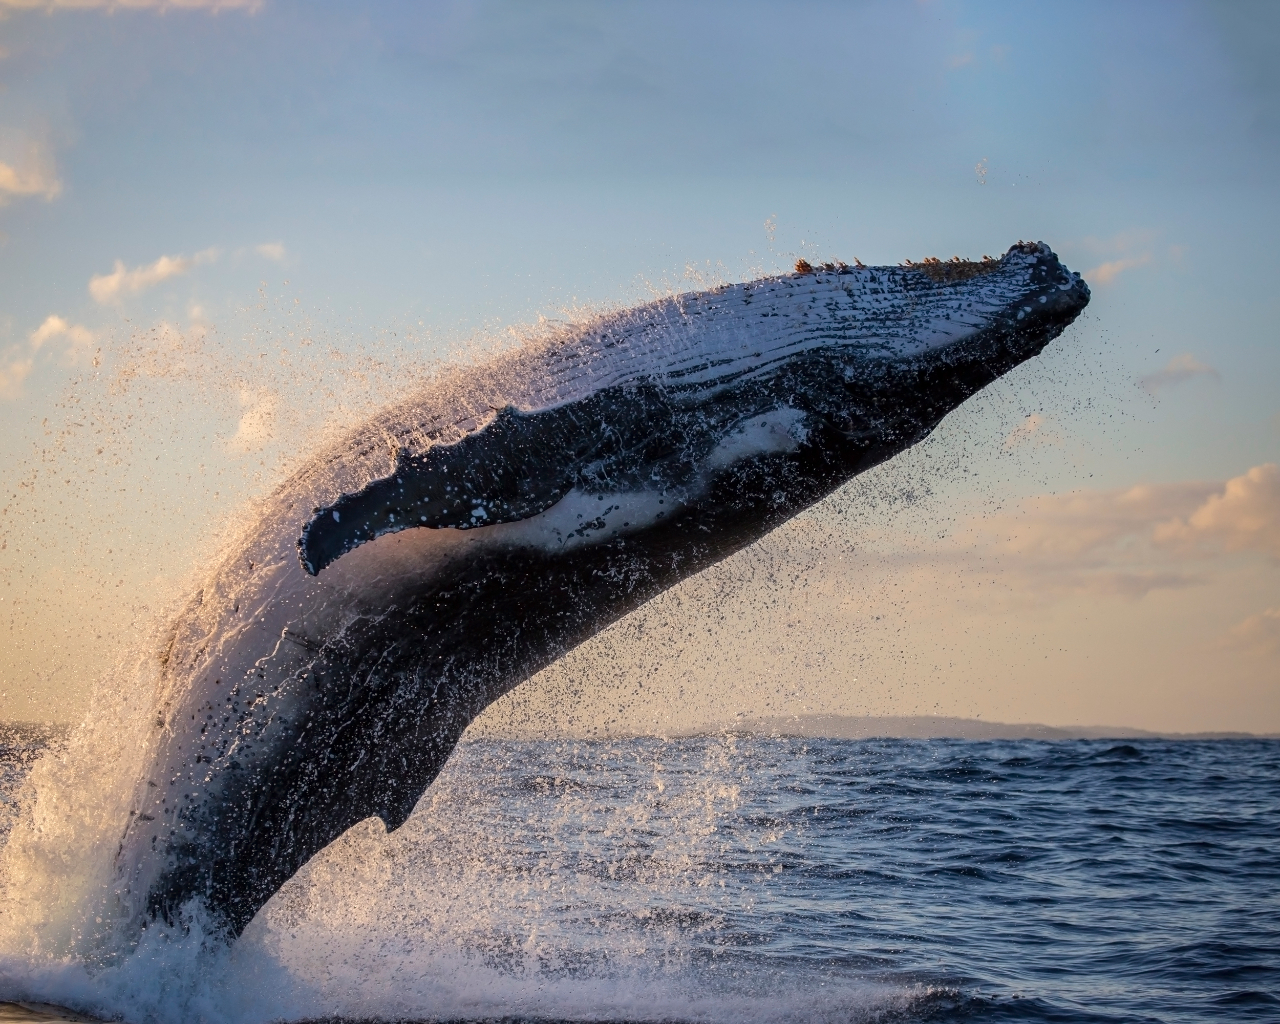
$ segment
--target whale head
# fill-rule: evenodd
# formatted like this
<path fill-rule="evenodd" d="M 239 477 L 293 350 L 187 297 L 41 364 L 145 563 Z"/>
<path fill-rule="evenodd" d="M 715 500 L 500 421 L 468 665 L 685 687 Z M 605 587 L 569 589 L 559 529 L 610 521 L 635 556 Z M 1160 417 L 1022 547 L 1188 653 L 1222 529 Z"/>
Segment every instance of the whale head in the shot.
<path fill-rule="evenodd" d="M 797 272 L 670 298 L 609 315 L 567 334 L 545 350 L 521 359 L 503 406 L 458 438 L 401 435 L 394 470 L 317 508 L 297 539 L 300 565 L 313 576 L 342 555 L 379 536 L 414 528 L 486 529 L 536 519 L 529 529 L 504 531 L 507 537 L 539 537 L 554 548 L 643 527 L 759 458 L 792 454 L 809 442 L 832 459 L 835 478 L 844 480 L 922 438 L 952 407 L 1039 351 L 1087 306 L 1090 289 L 1043 243 L 1019 243 L 999 259 L 926 261 L 887 268 L 799 262 Z M 607 495 L 613 515 L 603 533 L 574 526 Z M 782 510 L 810 502 L 810 489 L 803 486 Z"/>

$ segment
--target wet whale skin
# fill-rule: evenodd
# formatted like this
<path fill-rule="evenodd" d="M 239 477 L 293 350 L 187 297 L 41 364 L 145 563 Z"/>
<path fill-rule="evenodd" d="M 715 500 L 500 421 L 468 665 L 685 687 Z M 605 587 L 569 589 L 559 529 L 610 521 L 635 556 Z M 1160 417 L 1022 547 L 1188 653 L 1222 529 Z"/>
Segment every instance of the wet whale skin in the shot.
<path fill-rule="evenodd" d="M 216 567 L 169 632 L 149 770 L 139 781 L 116 863 L 120 913 L 137 929 L 156 919 L 178 924 L 200 904 L 215 928 L 233 939 L 300 865 L 355 823 L 376 815 L 392 830 L 403 823 L 470 723 L 488 704 L 651 597 L 758 539 L 856 475 L 922 440 L 951 409 L 1055 339 L 1089 302 L 1089 288 L 1042 243 L 1019 243 L 999 260 L 853 268 L 833 266 L 668 298 L 564 329 L 560 336 L 446 378 L 374 418 L 316 457 L 266 500 L 254 525 Z"/>

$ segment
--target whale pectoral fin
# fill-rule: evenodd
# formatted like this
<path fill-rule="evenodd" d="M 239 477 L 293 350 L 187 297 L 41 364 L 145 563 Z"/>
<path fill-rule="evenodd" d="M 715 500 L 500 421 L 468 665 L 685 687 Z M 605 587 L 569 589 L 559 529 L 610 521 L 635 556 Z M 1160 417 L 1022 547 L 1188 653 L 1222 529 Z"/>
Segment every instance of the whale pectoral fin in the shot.
<path fill-rule="evenodd" d="M 415 527 L 465 529 L 518 521 L 540 513 L 558 502 L 573 485 L 574 467 L 581 456 L 581 428 L 575 416 L 560 409 L 526 415 L 508 406 L 483 428 L 450 445 L 436 445 L 420 455 L 398 455 L 394 473 L 317 510 L 304 528 L 298 543 L 300 561 L 307 574 L 315 575 L 347 552 L 381 535 Z"/>

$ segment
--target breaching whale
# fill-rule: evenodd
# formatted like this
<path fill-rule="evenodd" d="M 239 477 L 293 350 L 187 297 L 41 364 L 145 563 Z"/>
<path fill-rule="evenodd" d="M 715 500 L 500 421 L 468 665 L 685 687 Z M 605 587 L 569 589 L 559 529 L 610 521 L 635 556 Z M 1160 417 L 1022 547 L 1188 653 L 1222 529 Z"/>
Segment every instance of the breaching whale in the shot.
<path fill-rule="evenodd" d="M 491 702 L 654 595 L 749 544 L 852 478 L 924 438 L 952 408 L 1045 347 L 1089 302 L 1089 288 L 1042 243 L 1018 243 L 1003 258 L 876 267 L 797 264 L 796 272 L 670 297 L 599 317 L 477 367 L 455 369 L 318 454 L 265 501 L 256 524 L 212 571 L 168 632 L 149 766 L 139 781 L 115 863 L 120 914 L 137 930 L 156 920 L 179 923 L 199 905 L 229 941 L 304 862 L 358 821 L 374 816 L 397 829 L 440 770 L 470 721 Z"/>

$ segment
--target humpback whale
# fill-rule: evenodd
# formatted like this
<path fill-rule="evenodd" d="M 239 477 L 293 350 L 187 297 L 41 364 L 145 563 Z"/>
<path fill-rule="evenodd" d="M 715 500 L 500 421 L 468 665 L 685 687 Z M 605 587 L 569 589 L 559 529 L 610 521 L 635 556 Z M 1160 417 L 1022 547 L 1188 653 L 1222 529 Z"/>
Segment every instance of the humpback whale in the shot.
<path fill-rule="evenodd" d="M 375 815 L 392 831 L 404 822 L 475 716 L 497 698 L 651 597 L 758 539 L 855 476 L 923 439 L 951 409 L 1058 337 L 1089 302 L 1089 287 L 1042 243 L 1018 243 L 1001 258 L 874 267 L 799 263 L 795 272 L 660 299 L 561 329 L 540 342 L 443 375 L 318 453 L 263 502 L 254 525 L 216 564 L 165 635 L 161 683 L 146 770 L 138 781 L 114 865 L 117 910 L 138 934 L 154 921 L 181 924 L 200 908 L 227 942 L 235 939 L 274 892 L 312 856 L 357 822 Z"/>

